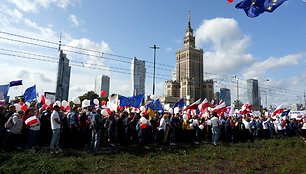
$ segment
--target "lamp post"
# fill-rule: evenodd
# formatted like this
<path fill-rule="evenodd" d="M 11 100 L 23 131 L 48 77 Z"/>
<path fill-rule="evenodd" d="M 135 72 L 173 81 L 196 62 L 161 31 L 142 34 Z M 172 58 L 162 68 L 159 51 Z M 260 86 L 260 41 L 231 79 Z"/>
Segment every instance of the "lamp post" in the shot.
<path fill-rule="evenodd" d="M 156 58 L 156 49 L 159 49 L 159 47 L 157 47 L 154 43 L 153 47 L 149 47 L 153 49 L 154 49 L 154 55 L 153 70 L 153 96 L 155 93 L 155 72 Z"/>

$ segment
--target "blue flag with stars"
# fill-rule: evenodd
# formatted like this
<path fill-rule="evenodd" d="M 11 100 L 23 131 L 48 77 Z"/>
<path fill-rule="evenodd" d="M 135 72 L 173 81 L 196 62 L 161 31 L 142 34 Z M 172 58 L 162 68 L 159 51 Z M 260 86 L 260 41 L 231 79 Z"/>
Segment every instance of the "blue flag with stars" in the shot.
<path fill-rule="evenodd" d="M 130 97 L 121 96 L 120 99 L 120 105 L 121 107 L 128 106 L 132 106 L 136 108 L 139 108 L 143 99 L 144 94 L 143 96 L 143 94 L 139 95 Z"/>
<path fill-rule="evenodd" d="M 177 107 L 182 108 L 184 107 L 184 98 L 182 98 L 178 101 L 177 101 L 173 107 L 173 108 Z"/>
<path fill-rule="evenodd" d="M 163 108 L 162 104 L 160 102 L 158 98 L 157 100 L 153 100 L 153 101 L 146 105 L 146 109 L 150 108 L 155 111 L 160 111 L 160 110 L 164 111 Z"/>
<path fill-rule="evenodd" d="M 284 2 L 288 0 L 246 0 L 239 2 L 235 7 L 238 9 L 243 9 L 248 17 L 254 18 L 265 12 L 272 12 Z"/>
<path fill-rule="evenodd" d="M 36 100 L 36 85 L 35 85 L 33 86 L 32 86 L 26 89 L 24 93 L 24 98 L 25 102 L 30 102 L 34 100 L 35 98 Z"/>

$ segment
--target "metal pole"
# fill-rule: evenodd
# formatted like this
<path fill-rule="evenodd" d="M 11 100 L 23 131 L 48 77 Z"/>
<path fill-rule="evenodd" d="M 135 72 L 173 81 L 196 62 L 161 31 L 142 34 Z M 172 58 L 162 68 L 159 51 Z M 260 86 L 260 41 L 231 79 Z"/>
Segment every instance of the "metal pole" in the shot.
<path fill-rule="evenodd" d="M 155 73 L 156 59 L 156 49 L 159 49 L 159 46 L 158 48 L 155 44 L 153 47 L 149 47 L 153 49 L 154 49 L 154 60 L 153 65 L 154 63 L 153 72 L 153 96 L 155 93 Z"/>
<path fill-rule="evenodd" d="M 237 100 L 238 110 L 239 108 L 239 102 L 240 104 L 239 97 L 239 82 L 238 84 L 239 80 L 238 76 L 236 76 L 237 80 Z"/>

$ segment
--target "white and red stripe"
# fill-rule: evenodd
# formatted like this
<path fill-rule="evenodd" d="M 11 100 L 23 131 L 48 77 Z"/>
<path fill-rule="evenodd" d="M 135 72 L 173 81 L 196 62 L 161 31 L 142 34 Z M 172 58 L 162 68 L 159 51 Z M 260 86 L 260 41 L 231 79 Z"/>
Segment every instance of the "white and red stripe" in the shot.
<path fill-rule="evenodd" d="M 284 110 L 282 105 L 279 105 L 271 115 L 271 117 L 275 117 L 277 114 L 281 114 Z"/>
<path fill-rule="evenodd" d="M 199 106 L 198 104 L 198 108 L 201 113 L 205 113 L 203 112 L 207 111 L 208 107 L 209 107 L 209 103 L 207 99 L 205 98 Z"/>
<path fill-rule="evenodd" d="M 29 118 L 25 120 L 25 124 L 28 126 L 30 126 L 38 123 L 39 121 L 37 117 L 36 116 L 33 116 L 29 117 Z"/>
<path fill-rule="evenodd" d="M 195 102 L 185 108 L 184 111 L 188 110 L 189 108 L 191 110 L 196 109 L 201 102 L 201 98 L 199 99 Z"/>

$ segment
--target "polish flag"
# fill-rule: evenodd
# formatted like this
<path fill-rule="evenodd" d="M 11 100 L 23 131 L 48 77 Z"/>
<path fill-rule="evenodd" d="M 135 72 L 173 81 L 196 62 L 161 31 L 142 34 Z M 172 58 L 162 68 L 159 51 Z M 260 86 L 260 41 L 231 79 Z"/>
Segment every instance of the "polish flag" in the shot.
<path fill-rule="evenodd" d="M 247 114 L 251 112 L 252 112 L 253 108 L 251 107 L 253 106 L 248 103 L 245 103 L 242 107 L 239 112 L 241 113 L 239 114 Z"/>
<path fill-rule="evenodd" d="M 45 102 L 45 96 L 43 94 L 41 97 L 41 102 L 44 106 Z"/>
<path fill-rule="evenodd" d="M 199 99 L 195 102 L 185 108 L 184 111 L 188 110 L 189 108 L 191 110 L 196 109 L 201 102 L 201 98 Z"/>
<path fill-rule="evenodd" d="M 29 117 L 29 118 L 25 120 L 25 124 L 28 126 L 30 126 L 38 124 L 39 121 L 37 117 L 36 116 L 33 116 Z"/>
<path fill-rule="evenodd" d="M 283 105 L 279 105 L 271 115 L 271 117 L 274 117 L 278 114 L 282 114 L 282 113 L 284 110 L 282 106 Z"/>
<path fill-rule="evenodd" d="M 207 99 L 205 98 L 199 106 L 198 104 L 198 108 L 201 113 L 203 113 L 208 109 L 209 105 L 209 103 Z"/>
<path fill-rule="evenodd" d="M 211 101 L 211 105 L 213 105 L 215 101 L 213 98 Z"/>
<path fill-rule="evenodd" d="M 219 115 L 227 111 L 227 109 L 224 101 L 223 103 L 222 103 L 218 105 L 214 108 L 213 107 L 212 113 L 215 112 Z"/>
<path fill-rule="evenodd" d="M 227 0 L 227 4 L 229 4 L 235 1 L 233 0 Z"/>

